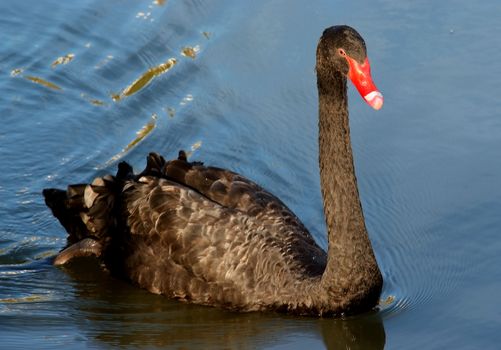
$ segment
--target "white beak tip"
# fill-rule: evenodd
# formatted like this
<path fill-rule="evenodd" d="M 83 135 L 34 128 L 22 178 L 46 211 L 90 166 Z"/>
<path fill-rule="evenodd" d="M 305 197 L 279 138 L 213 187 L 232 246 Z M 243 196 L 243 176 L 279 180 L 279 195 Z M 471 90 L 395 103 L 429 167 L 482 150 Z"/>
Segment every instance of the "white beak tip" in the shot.
<path fill-rule="evenodd" d="M 380 92 L 376 90 L 377 91 L 373 91 L 368 94 L 364 96 L 364 98 L 369 105 L 376 110 L 378 110 L 382 108 L 384 101 L 383 95 Z"/>

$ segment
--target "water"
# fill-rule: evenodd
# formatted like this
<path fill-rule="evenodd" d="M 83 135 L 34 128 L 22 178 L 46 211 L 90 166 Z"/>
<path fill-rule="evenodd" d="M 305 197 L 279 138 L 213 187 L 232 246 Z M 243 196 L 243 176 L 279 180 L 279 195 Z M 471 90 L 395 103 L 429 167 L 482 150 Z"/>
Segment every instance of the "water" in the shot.
<path fill-rule="evenodd" d="M 341 2 L 257 1 L 247 3 L 230 1 L 19 1 L 5 0 L 0 3 L 2 43 L 0 47 L 0 165 L 0 348 L 84 348 L 95 347 L 299 349 L 309 348 L 410 349 L 496 349 L 501 339 L 501 308 L 497 297 L 501 292 L 500 250 L 501 206 L 501 88 L 498 81 L 501 74 L 501 4 L 497 1 L 403 1 L 389 0 Z M 65 233 L 42 203 L 41 190 L 45 187 L 63 187 L 68 183 L 87 181 L 113 169 L 121 158 L 142 169 L 145 155 L 152 149 L 172 158 L 181 147 L 192 152 L 192 158 L 240 172 L 277 194 L 299 215 L 321 245 L 326 247 L 317 168 L 316 119 L 317 108 L 313 50 L 324 27 L 345 22 L 357 28 L 367 41 L 375 82 L 385 95 L 385 107 L 374 113 L 351 89 L 350 94 L 352 136 L 359 185 L 367 224 L 386 281 L 380 312 L 340 320 L 291 317 L 273 314 L 237 314 L 216 309 L 182 304 L 150 294 L 107 276 L 92 260 L 62 268 L 51 267 L 50 260 L 65 244 Z"/>

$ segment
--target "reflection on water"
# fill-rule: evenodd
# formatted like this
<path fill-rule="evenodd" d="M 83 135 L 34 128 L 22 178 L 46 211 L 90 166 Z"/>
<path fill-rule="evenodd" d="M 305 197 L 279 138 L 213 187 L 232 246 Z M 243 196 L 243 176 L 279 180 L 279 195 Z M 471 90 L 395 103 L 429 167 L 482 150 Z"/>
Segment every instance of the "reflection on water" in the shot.
<path fill-rule="evenodd" d="M 55 84 L 39 77 L 27 75 L 23 76 L 23 77 L 35 83 L 48 88 L 56 90 L 62 90 L 62 88 Z"/>
<path fill-rule="evenodd" d="M 195 59 L 197 54 L 200 50 L 200 48 L 198 45 L 194 47 L 184 47 L 181 52 L 183 56 L 185 56 Z"/>
<path fill-rule="evenodd" d="M 106 105 L 108 104 L 101 100 L 92 98 L 88 96 L 84 93 L 81 93 L 81 97 L 86 100 L 91 104 L 95 106 L 108 106 Z"/>
<path fill-rule="evenodd" d="M 58 57 L 51 65 L 51 67 L 54 68 L 59 65 L 64 64 L 62 65 L 67 64 L 72 61 L 75 57 L 75 55 L 71 53 L 68 54 L 60 57 Z"/>
<path fill-rule="evenodd" d="M 501 2 L 380 0 L 355 2 L 318 1 L 314 3 L 287 0 L 240 2 L 226 0 L 22 1 L 0 1 L 2 41 L 0 48 L 0 103 L 2 123 L 0 129 L 0 319 L 1 348 L 33 348 L 144 347 L 305 349 L 310 348 L 410 349 L 497 348 L 500 341 L 498 299 L 501 290 L 499 262 L 501 217 L 500 102 L 501 51 L 493 38 L 501 31 Z M 123 159 L 142 169 L 146 153 L 153 150 L 174 158 L 180 148 L 190 151 L 192 159 L 237 171 L 269 189 L 295 211 L 322 247 L 326 246 L 317 168 L 317 102 L 314 62 L 315 47 L 323 28 L 344 22 L 357 28 L 366 38 L 373 76 L 386 98 L 385 107 L 376 115 L 350 90 L 351 127 L 358 182 L 369 233 L 386 282 L 378 313 L 338 320 L 301 318 L 272 314 L 237 314 L 183 304 L 150 294 L 112 278 L 88 261 L 65 268 L 55 268 L 46 261 L 65 245 L 65 233 L 46 208 L 40 192 L 45 187 L 61 187 L 114 171 L 116 162 Z"/>
<path fill-rule="evenodd" d="M 118 101 L 124 98 L 132 95 L 136 93 L 148 85 L 151 81 L 153 79 L 169 71 L 177 62 L 175 58 L 169 58 L 166 62 L 162 63 L 157 66 L 151 68 L 137 79 L 131 84 L 125 88 L 123 90 L 120 94 L 114 95 L 112 97 L 114 101 Z"/>
<path fill-rule="evenodd" d="M 155 114 L 153 114 L 150 121 L 146 124 L 138 131 L 136 133 L 136 137 L 130 142 L 127 145 L 122 151 L 115 155 L 108 161 L 104 164 L 107 166 L 115 162 L 124 156 L 129 151 L 136 146 L 154 130 L 158 116 Z"/>
<path fill-rule="evenodd" d="M 81 259 L 64 268 L 65 272 L 74 279 L 75 296 L 79 301 L 76 305 L 81 308 L 78 312 L 88 321 L 78 320 L 78 326 L 83 334 L 99 342 L 114 346 L 132 345 L 147 346 L 152 345 L 161 348 L 168 346 L 175 348 L 186 346 L 192 349 L 251 349 L 274 346 L 282 343 L 292 334 L 298 333 L 312 337 L 320 337 L 328 349 L 384 349 L 385 335 L 382 321 L 377 313 L 343 319 L 322 319 L 281 316 L 276 314 L 256 313 L 241 314 L 213 308 L 186 304 L 153 295 L 111 278 L 91 259 Z M 115 330 L 119 324 L 121 332 Z"/>
<path fill-rule="evenodd" d="M 385 332 L 382 320 L 379 314 L 370 314 L 347 319 L 340 319 L 320 320 L 320 325 L 323 338 L 327 349 L 352 349 L 356 350 L 375 349 L 384 349 L 385 343 Z"/>
<path fill-rule="evenodd" d="M 42 78 L 34 76 L 28 75 L 24 75 L 22 74 L 24 70 L 20 68 L 17 68 L 11 71 L 11 77 L 18 77 L 16 76 L 22 77 L 32 82 L 53 90 L 61 90 L 63 89 L 59 86 Z"/>

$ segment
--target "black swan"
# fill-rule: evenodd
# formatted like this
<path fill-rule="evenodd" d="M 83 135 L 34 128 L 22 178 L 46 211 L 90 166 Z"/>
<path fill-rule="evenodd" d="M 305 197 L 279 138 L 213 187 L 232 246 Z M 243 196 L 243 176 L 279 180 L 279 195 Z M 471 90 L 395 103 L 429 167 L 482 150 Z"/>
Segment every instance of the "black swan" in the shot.
<path fill-rule="evenodd" d="M 280 200 L 253 182 L 231 171 L 187 161 L 186 154 L 180 150 L 178 159 L 167 161 L 155 152 L 149 154 L 145 171 L 135 176 L 130 165 L 121 161 L 116 175 L 97 178 L 90 184 L 69 185 L 67 190 L 45 189 L 43 193 L 47 204 L 69 234 L 68 245 L 55 259 L 54 264 L 61 265 L 79 256 L 96 256 L 113 275 L 126 279 L 151 292 L 193 303 L 216 306 L 242 311 L 272 310 L 304 315 L 335 315 L 359 313 L 374 308 L 379 300 L 383 281 L 366 229 L 355 176 L 349 129 L 347 102 L 347 76 L 351 79 L 365 100 L 375 109 L 382 108 L 383 98 L 372 81 L 364 40 L 352 27 L 334 26 L 325 30 L 318 44 L 316 67 L 319 102 L 319 162 L 324 211 L 328 229 L 328 253 L 321 249 L 301 222 Z"/>

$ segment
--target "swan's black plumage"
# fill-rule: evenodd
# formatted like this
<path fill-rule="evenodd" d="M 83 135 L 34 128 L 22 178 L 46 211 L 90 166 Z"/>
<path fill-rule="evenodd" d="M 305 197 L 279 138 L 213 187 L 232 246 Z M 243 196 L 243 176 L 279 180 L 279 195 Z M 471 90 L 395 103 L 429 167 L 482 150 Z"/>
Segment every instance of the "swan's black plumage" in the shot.
<path fill-rule="evenodd" d="M 317 51 L 317 71 L 320 107 L 319 117 L 320 139 L 320 168 L 326 218 L 329 228 L 329 255 L 319 247 L 299 219 L 277 198 L 255 183 L 234 172 L 188 161 L 184 152 L 180 152 L 178 158 L 170 161 L 155 153 L 148 155 L 146 169 L 137 176 L 126 162 L 120 163 L 117 175 L 97 178 L 90 184 L 70 185 L 67 190 L 46 189 L 43 193 L 47 204 L 69 233 L 69 246 L 58 255 L 54 263 L 62 264 L 77 256 L 97 256 L 110 271 L 152 292 L 199 304 L 219 306 L 242 311 L 271 310 L 320 315 L 360 312 L 375 307 L 381 290 L 382 280 L 366 231 L 357 190 L 350 144 L 346 98 L 346 67 L 340 57 L 330 58 L 336 47 L 344 44 L 347 53 L 362 60 L 365 56 L 365 45 L 358 33 L 348 26 L 338 26 L 325 30 Z M 338 152 L 338 154 L 322 154 L 322 152 Z"/>

